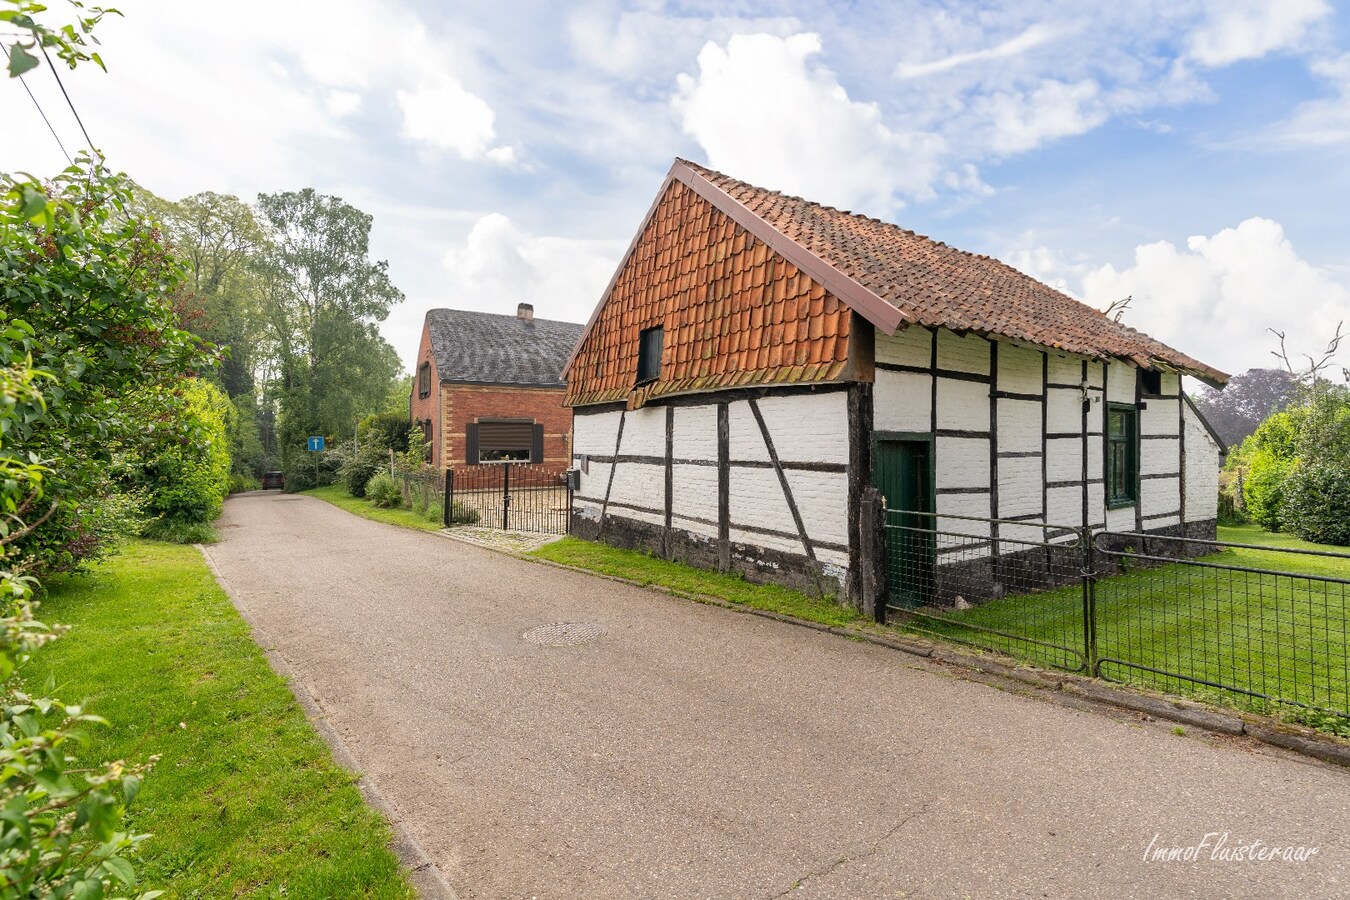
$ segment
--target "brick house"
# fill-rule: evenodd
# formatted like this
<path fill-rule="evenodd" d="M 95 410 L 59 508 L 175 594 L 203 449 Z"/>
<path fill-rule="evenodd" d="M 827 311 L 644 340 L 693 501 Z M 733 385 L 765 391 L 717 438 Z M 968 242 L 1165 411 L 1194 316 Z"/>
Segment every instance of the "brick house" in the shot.
<path fill-rule="evenodd" d="M 761 579 L 858 598 L 861 588 L 859 517 L 864 487 L 876 485 L 891 507 L 936 517 L 978 517 L 990 538 L 1040 524 L 1213 537 L 1221 444 L 1181 388 L 1183 374 L 1220 387 L 1229 377 L 989 257 L 967 253 L 886 223 L 756 187 L 677 159 L 565 368 L 567 403 L 575 411 L 574 458 L 582 471 L 572 526 L 575 534 Z"/>
<path fill-rule="evenodd" d="M 429 309 L 425 319 L 410 398 L 411 420 L 430 440 L 430 461 L 441 469 L 459 465 L 513 461 L 555 466 L 560 472 L 569 466 L 573 414 L 563 403 L 562 367 L 581 332 L 581 325 L 534 318 L 532 304 L 520 303 L 515 316 L 446 309 Z"/>

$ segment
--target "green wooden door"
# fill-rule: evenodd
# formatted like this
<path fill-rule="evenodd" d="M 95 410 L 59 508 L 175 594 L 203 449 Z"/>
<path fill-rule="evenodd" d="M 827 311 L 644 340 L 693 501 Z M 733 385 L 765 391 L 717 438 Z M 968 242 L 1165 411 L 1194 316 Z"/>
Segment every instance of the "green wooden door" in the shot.
<path fill-rule="evenodd" d="M 933 511 L 932 446 L 928 439 L 894 439 L 877 437 L 873 455 L 873 484 L 886 497 L 888 554 L 887 567 L 890 605 L 910 607 L 926 604 L 932 596 L 935 549 L 932 531 L 935 524 L 932 516 L 921 514 Z"/>

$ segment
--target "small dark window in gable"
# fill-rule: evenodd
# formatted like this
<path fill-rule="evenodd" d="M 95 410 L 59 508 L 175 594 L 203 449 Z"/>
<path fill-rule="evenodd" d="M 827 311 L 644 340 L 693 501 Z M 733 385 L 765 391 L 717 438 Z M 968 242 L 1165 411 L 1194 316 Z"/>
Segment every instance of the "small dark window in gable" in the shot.
<path fill-rule="evenodd" d="M 1139 373 L 1142 394 L 1146 396 L 1159 396 L 1162 392 L 1162 372 L 1155 370 L 1144 370 L 1140 369 Z"/>
<path fill-rule="evenodd" d="M 641 385 L 655 380 L 659 377 L 663 347 L 663 326 L 657 326 L 641 330 L 639 337 L 639 348 L 637 384 Z"/>
<path fill-rule="evenodd" d="M 429 396 L 431 392 L 430 362 L 423 362 L 420 366 L 418 372 L 418 398 L 425 398 Z"/>

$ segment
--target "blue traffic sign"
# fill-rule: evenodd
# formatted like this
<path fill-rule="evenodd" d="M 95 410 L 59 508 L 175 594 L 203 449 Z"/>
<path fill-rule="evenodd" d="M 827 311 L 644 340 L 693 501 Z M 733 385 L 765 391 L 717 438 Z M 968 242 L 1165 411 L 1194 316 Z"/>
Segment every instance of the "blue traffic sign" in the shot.
<path fill-rule="evenodd" d="M 325 440 L 323 436 L 310 436 L 308 439 L 308 451 L 321 451 L 325 450 Z"/>

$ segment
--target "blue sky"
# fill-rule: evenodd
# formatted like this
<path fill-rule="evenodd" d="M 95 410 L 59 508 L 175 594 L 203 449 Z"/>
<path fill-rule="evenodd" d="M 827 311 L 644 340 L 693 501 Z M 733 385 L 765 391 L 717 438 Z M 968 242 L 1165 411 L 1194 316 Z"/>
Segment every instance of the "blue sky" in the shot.
<path fill-rule="evenodd" d="M 1271 327 L 1288 331 L 1293 349 L 1314 350 L 1350 311 L 1350 166 L 1350 44 L 1346 12 L 1323 0 L 961 3 L 438 3 L 290 0 L 254 14 L 214 0 L 125 0 L 101 32 L 110 74 L 81 70 L 67 80 L 90 131 L 112 163 L 165 197 L 212 189 L 241 195 L 311 186 L 343 197 L 375 215 L 374 248 L 407 296 L 384 330 L 406 360 L 414 355 L 422 314 L 433 305 L 511 312 L 524 299 L 543 317 L 585 321 L 675 156 L 685 156 L 747 181 L 884 218 L 968 250 L 994 255 L 1098 307 L 1132 294 L 1127 322 L 1230 372 L 1270 363 Z M 58 169 L 63 159 L 20 88 L 10 83 L 0 95 L 8 126 L 0 131 L 0 166 L 42 172 Z M 60 112 L 48 72 L 27 77 L 45 109 Z M 56 118 L 67 145 L 78 144 L 73 121 Z"/>

